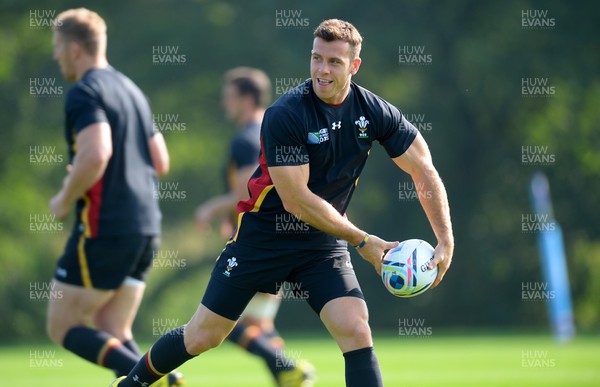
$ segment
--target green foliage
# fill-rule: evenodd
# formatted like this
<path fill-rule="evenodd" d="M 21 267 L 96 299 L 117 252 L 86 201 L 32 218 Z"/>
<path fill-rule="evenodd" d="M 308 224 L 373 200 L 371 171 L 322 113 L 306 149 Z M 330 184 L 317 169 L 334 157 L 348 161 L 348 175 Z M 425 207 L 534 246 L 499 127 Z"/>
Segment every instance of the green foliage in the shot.
<path fill-rule="evenodd" d="M 572 265 L 573 269 L 572 277 L 576 281 L 571 281 L 575 303 L 575 312 L 580 326 L 586 329 L 594 329 L 600 319 L 600 313 L 598 309 L 600 302 L 600 282 L 596 279 L 600 278 L 600 244 L 597 242 L 589 242 L 582 238 L 578 238 L 576 243 L 572 250 Z"/>
<path fill-rule="evenodd" d="M 386 294 L 372 268 L 353 255 L 356 270 L 368 299 L 373 327 L 393 329 L 399 315 L 424 318 L 434 324 L 453 326 L 547 326 L 544 303 L 523 303 L 520 294 L 522 282 L 542 281 L 534 236 L 521 231 L 521 215 L 531 213 L 527 187 L 532 174 L 541 169 L 550 178 L 555 214 L 564 231 L 577 323 L 582 329 L 592 329 L 600 323 L 598 295 L 598 230 L 600 179 L 600 130 L 600 82 L 596 38 L 598 31 L 594 2 L 478 2 L 474 1 L 356 2 L 351 7 L 343 0 L 307 3 L 263 1 L 135 1 L 123 2 L 93 2 L 88 5 L 107 20 L 109 31 L 108 61 L 139 84 L 150 100 L 155 114 L 173 114 L 186 130 L 164 131 L 171 155 L 172 172 L 162 180 L 178 183 L 186 199 L 163 202 L 164 223 L 163 249 L 178 252 L 189 269 L 156 268 L 149 279 L 147 303 L 143 304 L 135 329 L 149 337 L 153 319 L 167 316 L 188 319 L 202 295 L 212 261 L 223 246 L 217 231 L 200 237 L 193 223 L 194 208 L 203 200 L 224 190 L 224 160 L 234 128 L 225 119 L 220 105 L 221 73 L 234 66 L 245 65 L 266 69 L 276 87 L 277 79 L 307 79 L 313 28 L 324 18 L 339 17 L 352 21 L 364 35 L 362 67 L 354 80 L 395 104 L 409 116 L 423 115 L 422 129 L 449 194 L 456 240 L 454 264 L 440 287 L 412 300 L 397 300 Z M 0 292 L 4 296 L 0 306 L 0 339 L 44 336 L 45 301 L 30 298 L 29 287 L 49 279 L 69 233 L 70 219 L 57 233 L 32 233 L 30 216 L 48 213 L 48 202 L 60 185 L 67 159 L 63 133 L 63 103 L 68 87 L 52 58 L 51 30 L 30 27 L 32 10 L 66 10 L 73 2 L 60 0 L 49 5 L 42 2 L 7 2 L 0 13 L 0 96 L 3 139 L 0 143 L 0 244 Z M 399 186 L 411 180 L 391 163 L 380 146 L 375 145 L 348 213 L 358 226 L 392 241 L 416 237 L 436 241 L 418 202 L 399 198 Z M 318 319 L 303 320 L 309 307 L 284 301 L 278 323 L 289 328 L 317 328 Z M 522 29 L 522 11 L 544 9 L 555 22 L 553 29 Z M 309 21 L 309 28 L 276 28 L 277 10 L 299 10 Z M 409 65 L 399 63 L 399 46 L 423 47 L 432 63 Z M 153 49 L 159 45 L 175 48 L 186 58 L 179 66 L 153 62 Z M 522 163 L 522 147 L 541 146 L 556 160 L 548 165 Z M 532 97 L 521 95 L 523 78 L 545 79 L 556 92 Z M 49 97 L 30 94 L 30 80 L 36 78 L 54 79 L 63 92 Z M 36 146 L 54 147 L 54 154 L 64 158 L 58 163 L 33 163 L 29 157 Z"/>

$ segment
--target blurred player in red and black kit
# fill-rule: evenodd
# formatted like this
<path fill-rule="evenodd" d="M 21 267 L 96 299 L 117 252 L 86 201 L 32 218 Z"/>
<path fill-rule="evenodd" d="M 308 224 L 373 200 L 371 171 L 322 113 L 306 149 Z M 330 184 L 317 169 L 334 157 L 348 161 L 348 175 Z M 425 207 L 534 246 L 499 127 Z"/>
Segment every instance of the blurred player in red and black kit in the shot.
<path fill-rule="evenodd" d="M 352 387 L 380 387 L 383 382 L 368 322 L 368 309 L 350 260 L 348 242 L 380 273 L 384 252 L 397 246 L 399 242 L 388 242 L 357 227 L 344 216 L 373 143 L 378 141 L 399 168 L 411 175 L 421 199 L 421 204 L 438 241 L 429 269 L 438 268 L 438 274 L 432 288 L 439 284 L 451 264 L 454 242 L 448 201 L 444 186 L 433 164 L 427 144 L 418 131 L 397 108 L 351 81 L 361 65 L 360 53 L 362 37 L 352 24 L 337 19 L 323 21 L 315 30 L 310 64 L 311 78 L 282 96 L 266 111 L 261 128 L 261 152 L 258 169 L 249 181 L 250 198 L 239 203 L 237 229 L 218 259 L 200 305 L 189 322 L 161 337 L 126 377 L 113 382 L 112 386 L 137 387 L 141 383 L 151 383 L 188 360 L 220 344 L 235 326 L 236 321 L 257 291 L 275 293 L 283 280 L 295 284 L 307 295 L 306 300 L 336 341 L 344 356 L 346 385 Z"/>
<path fill-rule="evenodd" d="M 115 371 L 117 376 L 128 374 L 142 354 L 133 338 L 131 328 L 145 289 L 145 279 L 159 242 L 161 214 L 155 192 L 158 176 L 167 173 L 169 166 L 169 155 L 162 135 L 154 129 L 150 107 L 141 90 L 128 78 L 110 66 L 106 58 L 106 23 L 97 13 L 82 8 L 64 11 L 55 18 L 53 36 L 54 56 L 66 80 L 77 81 L 67 94 L 65 106 L 66 120 L 65 133 L 70 158 L 69 173 L 64 179 L 62 188 L 50 201 L 51 211 L 60 219 L 64 219 L 75 205 L 76 216 L 74 228 L 56 268 L 53 286 L 62 297 L 50 300 L 47 319 L 48 334 L 53 341 L 86 360 Z M 180 373 L 171 373 L 154 386 L 176 386 L 182 382 Z"/>
<path fill-rule="evenodd" d="M 228 119 L 240 127 L 230 144 L 226 175 L 227 179 L 228 192 L 211 198 L 200 205 L 196 212 L 196 220 L 201 230 L 206 230 L 214 220 L 221 220 L 221 232 L 225 240 L 231 236 L 236 220 L 236 206 L 238 202 L 249 198 L 247 184 L 258 165 L 258 159 L 260 152 L 260 128 L 264 113 L 271 101 L 271 83 L 267 75 L 262 70 L 246 67 L 238 67 L 225 72 L 222 95 L 222 104 Z M 285 358 L 282 340 L 275 328 L 274 322 L 281 300 L 275 295 L 258 292 L 245 309 L 228 339 L 263 359 L 279 386 L 294 387 L 307 387 L 312 385 L 314 368 L 304 360 L 295 361 Z"/>

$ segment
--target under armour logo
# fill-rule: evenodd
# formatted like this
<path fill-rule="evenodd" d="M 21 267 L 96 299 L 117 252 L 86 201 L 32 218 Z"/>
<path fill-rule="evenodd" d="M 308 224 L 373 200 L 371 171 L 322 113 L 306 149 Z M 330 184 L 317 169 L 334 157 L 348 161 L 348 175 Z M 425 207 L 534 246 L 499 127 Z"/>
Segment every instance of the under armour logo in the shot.
<path fill-rule="evenodd" d="M 332 130 L 340 129 L 341 127 L 341 121 L 336 122 L 332 123 Z"/>
<path fill-rule="evenodd" d="M 135 376 L 134 374 L 133 381 L 134 381 L 138 383 L 143 387 L 147 387 L 150 385 L 146 382 L 142 382 L 139 376 L 136 374 Z"/>

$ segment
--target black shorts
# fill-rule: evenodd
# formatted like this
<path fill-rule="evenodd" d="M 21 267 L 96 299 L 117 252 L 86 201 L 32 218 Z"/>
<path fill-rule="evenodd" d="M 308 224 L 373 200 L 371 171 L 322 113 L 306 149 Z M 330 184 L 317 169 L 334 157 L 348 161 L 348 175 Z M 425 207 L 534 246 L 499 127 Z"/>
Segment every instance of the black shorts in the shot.
<path fill-rule="evenodd" d="M 58 262 L 54 278 L 63 283 L 91 288 L 113 290 L 119 288 L 127 276 L 143 282 L 147 275 L 154 256 L 154 251 L 157 251 L 160 243 L 160 238 L 156 236 L 136 235 L 116 236 L 96 238 L 88 238 L 75 228 L 66 245 L 65 250 Z"/>
<path fill-rule="evenodd" d="M 232 320 L 237 320 L 254 294 L 260 292 L 276 294 L 284 300 L 288 298 L 305 299 L 318 315 L 325 304 L 333 299 L 346 296 L 364 298 L 350 260 L 350 256 L 347 250 L 332 251 L 328 250 L 268 250 L 243 247 L 234 242 L 227 245 L 218 258 L 202 301 L 203 305 L 215 313 Z"/>

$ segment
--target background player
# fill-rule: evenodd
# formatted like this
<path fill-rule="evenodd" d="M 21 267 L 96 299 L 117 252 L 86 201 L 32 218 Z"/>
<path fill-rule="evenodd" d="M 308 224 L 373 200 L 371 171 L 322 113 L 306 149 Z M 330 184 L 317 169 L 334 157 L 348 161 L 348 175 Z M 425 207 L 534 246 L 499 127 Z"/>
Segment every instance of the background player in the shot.
<path fill-rule="evenodd" d="M 382 386 L 383 382 L 368 322 L 368 310 L 351 264 L 347 246 L 349 242 L 380 273 L 384 252 L 397 246 L 399 242 L 388 242 L 357 227 L 343 216 L 374 141 L 378 141 L 399 168 L 410 174 L 417 188 L 421 202 L 438 242 L 430 269 L 437 265 L 439 270 L 433 287 L 438 285 L 450 266 L 454 244 L 448 201 L 443 184 L 433 164 L 427 144 L 416 128 L 406 120 L 397 108 L 351 81 L 361 65 L 360 53 L 362 38 L 352 24 L 336 19 L 323 21 L 315 30 L 310 64 L 311 79 L 285 94 L 266 111 L 262 125 L 260 167 L 249 182 L 250 199 L 239 204 L 238 229 L 217 261 L 201 303 L 190 322 L 161 337 L 126 377 L 114 382 L 112 386 L 133 387 L 142 382 L 150 383 L 186 361 L 220 344 L 233 328 L 238 317 L 257 291 L 275 291 L 281 281 L 296 282 L 309 296 L 307 301 L 336 341 L 344 356 L 347 386 L 362 387 Z M 279 235 L 275 231 L 279 219 L 309 225 L 307 231 Z"/>
<path fill-rule="evenodd" d="M 66 80 L 78 82 L 69 90 L 66 100 L 66 123 L 65 132 L 70 158 L 69 174 L 64 178 L 62 189 L 50 200 L 51 211 L 60 219 L 64 219 L 75 204 L 76 214 L 74 228 L 55 272 L 53 287 L 61 297 L 49 301 L 47 320 L 48 334 L 53 341 L 79 356 L 101 366 L 114 370 L 117 376 L 127 374 L 142 355 L 130 331 L 145 289 L 144 281 L 159 241 L 161 213 L 153 192 L 159 176 L 169 171 L 169 155 L 162 135 L 154 130 L 149 104 L 140 89 L 129 79 L 109 65 L 106 58 L 106 23 L 97 13 L 82 8 L 65 11 L 56 17 L 53 39 L 54 55 Z M 180 375 L 173 373 L 154 386 L 180 385 Z"/>
<path fill-rule="evenodd" d="M 239 129 L 230 144 L 229 157 L 226 168 L 228 193 L 210 198 L 199 206 L 196 212 L 197 222 L 201 230 L 207 229 L 212 221 L 221 219 L 221 234 L 226 239 L 231 236 L 236 220 L 236 203 L 249 198 L 247 183 L 257 167 L 260 150 L 260 127 L 265 110 L 271 101 L 271 83 L 267 75 L 262 70 L 246 67 L 238 67 L 225 72 L 222 96 L 222 104 L 228 119 L 232 121 Z M 309 386 L 314 372 L 311 365 L 304 361 L 297 362 L 296 367 L 292 366 L 295 362 L 285 358 L 283 350 L 284 343 L 275 328 L 274 321 L 281 299 L 274 295 L 266 293 L 257 293 L 247 306 L 228 339 L 244 348 L 249 352 L 261 357 L 280 386 Z"/>

